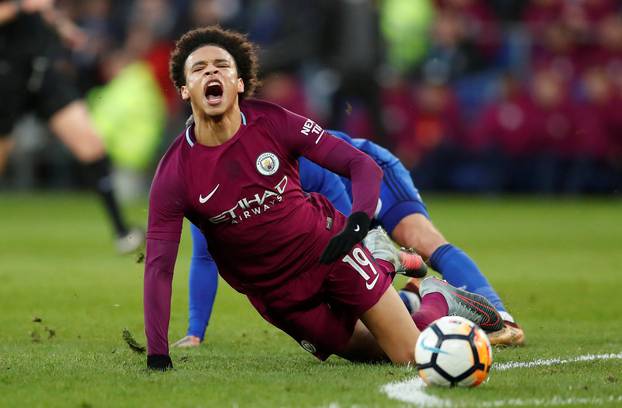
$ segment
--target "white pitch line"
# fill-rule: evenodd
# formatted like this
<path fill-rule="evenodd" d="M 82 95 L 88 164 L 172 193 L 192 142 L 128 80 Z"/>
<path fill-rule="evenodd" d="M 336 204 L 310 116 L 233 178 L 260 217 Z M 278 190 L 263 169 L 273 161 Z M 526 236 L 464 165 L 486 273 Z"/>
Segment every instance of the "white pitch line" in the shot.
<path fill-rule="evenodd" d="M 424 390 L 426 385 L 421 378 L 417 376 L 408 380 L 386 384 L 380 390 L 387 394 L 389 398 L 405 402 L 414 404 L 420 407 L 432 408 L 443 407 L 452 407 L 452 401 L 448 399 L 444 399 L 434 396 L 426 394 Z"/>
<path fill-rule="evenodd" d="M 526 362 L 514 362 L 500 363 L 493 366 L 494 370 L 501 371 L 518 368 L 530 368 L 542 366 L 548 366 L 562 364 L 599 360 L 622 359 L 622 352 L 617 354 L 596 354 L 598 355 L 591 354 L 580 356 L 574 358 L 562 359 L 558 358 L 552 359 L 542 359 Z"/>
<path fill-rule="evenodd" d="M 492 401 L 484 401 L 477 404 L 478 407 L 492 408 L 510 406 L 555 406 L 578 405 L 587 405 L 591 406 L 600 405 L 607 403 L 622 402 L 622 396 L 596 397 L 587 398 L 585 397 L 563 397 L 555 396 L 548 399 L 512 399 Z M 455 407 L 464 406 L 461 404 L 453 406 Z"/>
<path fill-rule="evenodd" d="M 425 391 L 426 384 L 418 376 L 408 380 L 386 384 L 380 388 L 389 398 L 412 404 L 422 408 L 457 408 L 469 405 L 461 402 L 456 403 L 451 400 L 429 395 Z M 592 398 L 555 396 L 545 399 L 509 399 L 478 402 L 478 406 L 491 408 L 509 406 L 534 406 L 601 405 L 607 403 L 622 402 L 622 395 L 617 396 L 597 397 Z M 518 368 L 529 368 L 598 360 L 622 359 L 622 353 L 611 354 L 591 354 L 570 358 L 542 359 L 526 362 L 510 362 L 493 365 L 493 369 L 503 371 Z"/>

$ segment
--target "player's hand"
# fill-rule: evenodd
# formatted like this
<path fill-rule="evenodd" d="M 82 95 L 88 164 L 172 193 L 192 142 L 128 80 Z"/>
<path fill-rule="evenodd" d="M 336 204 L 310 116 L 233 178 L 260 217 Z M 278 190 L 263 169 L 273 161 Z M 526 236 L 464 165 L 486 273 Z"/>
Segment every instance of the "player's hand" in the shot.
<path fill-rule="evenodd" d="M 148 368 L 154 370 L 165 371 L 173 368 L 172 362 L 169 355 L 148 355 L 147 360 L 147 364 Z"/>
<path fill-rule="evenodd" d="M 363 240 L 367 234 L 371 221 L 367 214 L 363 212 L 357 212 L 349 215 L 347 224 L 341 232 L 332 238 L 323 252 L 320 258 L 320 263 L 327 264 L 331 263 L 348 253 L 353 247 L 355 245 Z"/>

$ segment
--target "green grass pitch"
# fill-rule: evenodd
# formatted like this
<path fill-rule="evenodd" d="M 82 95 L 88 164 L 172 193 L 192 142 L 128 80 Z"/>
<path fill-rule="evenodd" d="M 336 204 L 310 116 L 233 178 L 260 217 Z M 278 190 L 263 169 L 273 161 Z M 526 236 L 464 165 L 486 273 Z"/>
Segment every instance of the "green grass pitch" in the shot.
<path fill-rule="evenodd" d="M 206 344 L 195 350 L 172 350 L 176 370 L 157 374 L 145 370 L 145 356 L 131 351 L 121 338 L 125 327 L 144 345 L 142 306 L 142 265 L 133 257 L 119 257 L 113 250 L 110 230 L 94 197 L 85 194 L 0 194 L 0 407 L 341 407 L 394 407 L 415 406 L 389 397 L 381 389 L 387 383 L 405 381 L 416 376 L 412 369 L 387 365 L 358 365 L 333 357 L 321 364 L 285 335 L 262 321 L 243 298 L 221 281 Z M 569 359 L 590 354 L 613 354 L 615 358 L 502 370 L 492 370 L 489 382 L 476 389 L 429 389 L 413 391 L 415 397 L 431 406 L 553 406 L 557 405 L 622 406 L 622 203 L 619 199 L 559 200 L 516 198 L 493 199 L 431 196 L 426 199 L 436 224 L 450 240 L 467 251 L 485 272 L 509 308 L 526 330 L 528 345 L 519 349 L 494 349 L 495 363 L 526 362 L 538 359 Z M 187 314 L 187 281 L 190 250 L 189 233 L 185 230 L 176 269 L 169 340 L 175 341 L 185 333 Z M 145 224 L 147 203 L 141 202 L 128 209 L 135 223 Z"/>

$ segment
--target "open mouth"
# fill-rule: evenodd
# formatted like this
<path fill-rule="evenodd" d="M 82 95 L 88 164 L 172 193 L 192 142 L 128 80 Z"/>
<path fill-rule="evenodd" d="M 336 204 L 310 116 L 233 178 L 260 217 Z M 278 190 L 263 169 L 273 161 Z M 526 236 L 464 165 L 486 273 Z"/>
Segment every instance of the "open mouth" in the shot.
<path fill-rule="evenodd" d="M 205 89 L 205 96 L 209 105 L 216 105 L 222 101 L 223 92 L 223 88 L 222 84 L 218 81 L 209 81 Z"/>

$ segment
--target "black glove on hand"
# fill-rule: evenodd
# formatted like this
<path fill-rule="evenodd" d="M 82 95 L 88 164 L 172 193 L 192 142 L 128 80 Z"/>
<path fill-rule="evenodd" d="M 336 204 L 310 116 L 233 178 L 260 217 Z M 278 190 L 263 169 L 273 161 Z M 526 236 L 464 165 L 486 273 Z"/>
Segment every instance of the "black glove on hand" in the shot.
<path fill-rule="evenodd" d="M 347 224 L 341 232 L 332 238 L 323 252 L 320 258 L 320 263 L 327 264 L 331 263 L 348 253 L 352 248 L 352 247 L 364 239 L 367 234 L 370 226 L 371 221 L 367 214 L 363 212 L 357 212 L 349 215 Z"/>
<path fill-rule="evenodd" d="M 165 371 L 173 368 L 171 359 L 169 355 L 147 355 L 147 364 L 148 368 L 154 370 Z"/>

